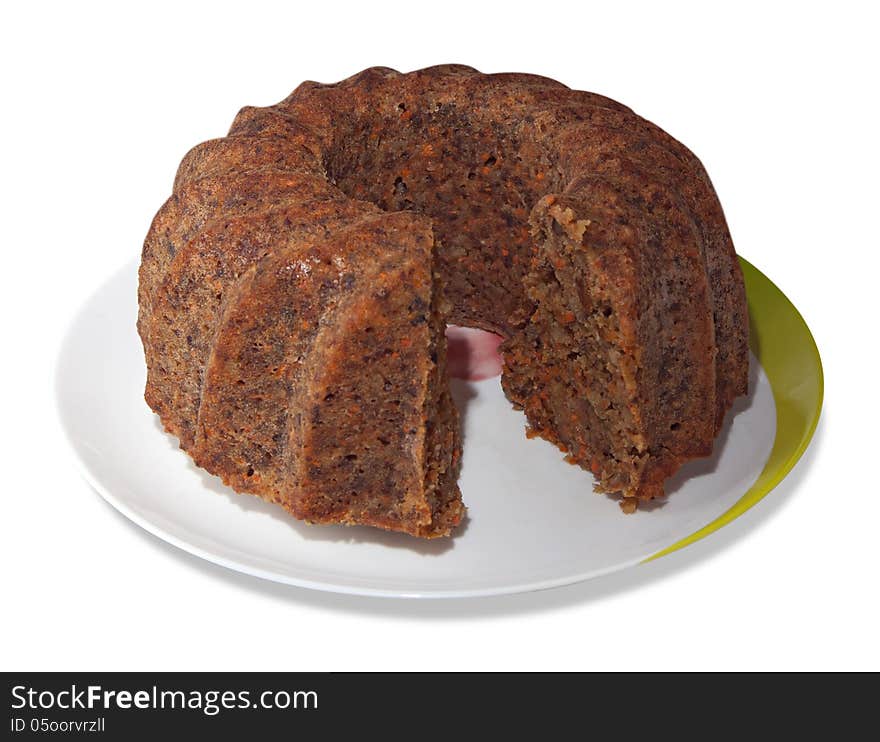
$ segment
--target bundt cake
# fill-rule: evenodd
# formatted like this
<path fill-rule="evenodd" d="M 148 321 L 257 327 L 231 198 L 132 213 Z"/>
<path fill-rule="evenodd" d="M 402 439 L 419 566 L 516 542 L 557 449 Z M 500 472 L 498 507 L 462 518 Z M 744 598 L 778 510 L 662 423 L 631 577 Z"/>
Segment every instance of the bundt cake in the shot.
<path fill-rule="evenodd" d="M 700 161 L 678 141 L 616 101 L 527 74 L 482 74 L 467 66 L 445 65 L 406 74 L 374 67 L 337 84 L 304 83 L 278 105 L 240 110 L 227 136 L 195 146 L 181 162 L 171 194 L 147 233 L 140 269 L 138 326 L 147 361 L 146 401 L 196 463 L 234 488 L 280 504 L 298 518 L 314 523 L 365 524 L 425 537 L 448 536 L 465 512 L 456 480 L 461 442 L 445 366 L 445 323 L 481 328 L 502 336 L 503 388 L 535 433 L 553 442 L 595 476 L 599 491 L 619 494 L 624 511 L 663 493 L 663 481 L 690 459 L 707 455 L 732 400 L 748 388 L 748 325 L 743 279 L 720 205 Z"/>

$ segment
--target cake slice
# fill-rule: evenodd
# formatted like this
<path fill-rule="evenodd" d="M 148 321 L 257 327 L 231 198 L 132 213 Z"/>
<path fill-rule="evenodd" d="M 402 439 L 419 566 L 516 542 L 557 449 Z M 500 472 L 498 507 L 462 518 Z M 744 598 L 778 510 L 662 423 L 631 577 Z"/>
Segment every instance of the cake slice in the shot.
<path fill-rule="evenodd" d="M 446 378 L 444 333 L 447 310 L 434 274 L 434 239 L 429 219 L 416 215 L 378 213 L 362 219 L 324 239 L 294 240 L 248 270 L 231 290 L 217 328 L 202 387 L 193 457 L 197 464 L 221 476 L 226 484 L 282 505 L 295 516 L 309 522 L 371 525 L 427 538 L 448 535 L 465 514 L 456 480 L 460 457 L 458 418 Z"/>

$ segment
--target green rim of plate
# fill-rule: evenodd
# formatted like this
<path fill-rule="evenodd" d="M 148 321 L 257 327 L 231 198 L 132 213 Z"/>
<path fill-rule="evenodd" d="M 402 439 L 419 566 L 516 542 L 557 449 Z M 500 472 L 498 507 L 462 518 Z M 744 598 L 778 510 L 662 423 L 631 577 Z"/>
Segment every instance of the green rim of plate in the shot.
<path fill-rule="evenodd" d="M 750 321 L 750 344 L 752 352 L 759 360 L 770 382 L 776 408 L 776 434 L 773 446 L 764 468 L 753 484 L 729 510 L 699 530 L 644 560 L 648 562 L 683 548 L 722 528 L 752 507 L 774 489 L 792 469 L 807 448 L 819 421 L 824 396 L 824 379 L 820 355 L 813 336 L 799 311 L 773 282 L 747 261 L 740 257 L 746 288 Z"/>

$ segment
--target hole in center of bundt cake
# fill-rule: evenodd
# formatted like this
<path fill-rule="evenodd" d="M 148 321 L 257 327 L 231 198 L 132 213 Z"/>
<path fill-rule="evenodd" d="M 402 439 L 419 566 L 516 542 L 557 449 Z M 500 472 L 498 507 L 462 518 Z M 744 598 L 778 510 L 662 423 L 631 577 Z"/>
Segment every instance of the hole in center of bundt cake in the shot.
<path fill-rule="evenodd" d="M 543 175 L 554 170 L 539 156 L 523 157 L 522 146 L 510 132 L 502 132 L 451 102 L 440 104 L 415 100 L 403 102 L 384 114 L 375 113 L 351 124 L 351 130 L 338 138 L 325 165 L 334 183 L 349 197 L 372 202 L 387 211 L 415 211 L 431 217 L 438 242 L 438 263 L 452 306 L 449 322 L 496 331 L 506 337 L 527 303 L 522 281 L 530 262 L 533 244 L 528 221 L 531 208 L 552 185 Z"/>

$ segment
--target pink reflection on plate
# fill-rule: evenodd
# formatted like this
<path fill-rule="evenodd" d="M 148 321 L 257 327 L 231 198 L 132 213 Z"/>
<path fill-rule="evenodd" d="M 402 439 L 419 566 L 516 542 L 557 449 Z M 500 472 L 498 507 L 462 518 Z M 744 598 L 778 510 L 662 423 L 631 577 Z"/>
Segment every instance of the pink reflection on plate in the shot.
<path fill-rule="evenodd" d="M 447 356 L 449 377 L 477 381 L 500 375 L 502 368 L 502 360 L 498 348 L 503 339 L 493 333 L 477 329 L 448 325 L 446 331 L 448 346 Z"/>

